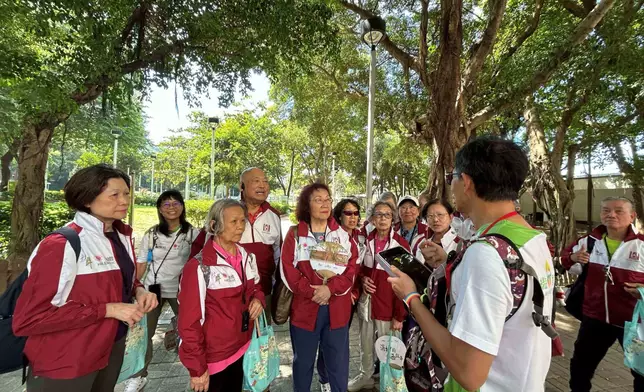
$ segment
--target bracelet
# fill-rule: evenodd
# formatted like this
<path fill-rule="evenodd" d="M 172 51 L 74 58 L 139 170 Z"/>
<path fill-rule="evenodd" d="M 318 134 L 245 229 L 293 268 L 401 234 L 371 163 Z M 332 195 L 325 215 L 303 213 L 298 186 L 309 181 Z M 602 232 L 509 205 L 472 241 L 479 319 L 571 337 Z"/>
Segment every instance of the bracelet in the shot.
<path fill-rule="evenodd" d="M 411 301 L 415 298 L 421 299 L 419 298 L 421 298 L 420 294 L 416 292 L 413 292 L 409 294 L 403 299 L 403 301 L 409 309 L 410 307 L 411 309 Z"/>

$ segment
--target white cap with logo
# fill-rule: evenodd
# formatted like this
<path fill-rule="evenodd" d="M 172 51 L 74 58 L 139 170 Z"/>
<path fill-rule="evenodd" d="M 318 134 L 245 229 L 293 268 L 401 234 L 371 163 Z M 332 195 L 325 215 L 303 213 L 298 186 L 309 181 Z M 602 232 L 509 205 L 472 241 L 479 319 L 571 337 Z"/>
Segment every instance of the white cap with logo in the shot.
<path fill-rule="evenodd" d="M 400 207 L 404 202 L 409 201 L 413 202 L 414 203 L 416 207 L 419 207 L 419 202 L 417 198 L 413 196 L 409 195 L 404 195 L 398 202 L 398 207 Z"/>

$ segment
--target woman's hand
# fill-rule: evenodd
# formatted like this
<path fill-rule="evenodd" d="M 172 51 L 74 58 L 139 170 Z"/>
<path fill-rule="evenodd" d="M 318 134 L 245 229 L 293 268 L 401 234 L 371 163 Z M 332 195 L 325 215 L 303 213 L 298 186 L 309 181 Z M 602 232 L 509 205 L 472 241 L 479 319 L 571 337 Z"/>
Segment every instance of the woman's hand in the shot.
<path fill-rule="evenodd" d="M 253 299 L 250 304 L 249 307 L 249 312 L 250 318 L 251 320 L 255 320 L 260 316 L 264 309 L 261 303 L 258 299 Z"/>
<path fill-rule="evenodd" d="M 642 299 L 638 290 L 639 287 L 644 287 L 644 284 L 640 283 L 634 283 L 626 282 L 624 283 L 625 287 L 624 288 L 626 292 L 627 292 L 637 299 Z"/>
<path fill-rule="evenodd" d="M 328 305 L 329 300 L 331 296 L 331 293 L 329 288 L 325 285 L 311 285 L 310 287 L 314 288 L 314 294 L 312 300 L 320 305 Z"/>
<path fill-rule="evenodd" d="M 374 281 L 370 278 L 365 276 L 362 279 L 363 286 L 368 294 L 374 294 L 376 290 L 376 286 Z"/>
<path fill-rule="evenodd" d="M 413 281 L 409 276 L 402 272 L 394 266 L 391 266 L 392 271 L 398 276 L 396 277 L 390 277 L 386 280 L 391 283 L 393 290 L 397 297 L 403 300 L 407 295 L 411 293 L 416 292 L 416 287 Z"/>
<path fill-rule="evenodd" d="M 141 310 L 145 313 L 149 312 L 158 306 L 158 300 L 156 294 L 150 292 L 146 290 L 142 287 L 138 287 L 136 293 L 136 299 L 137 303 Z"/>
<path fill-rule="evenodd" d="M 202 376 L 198 377 L 191 377 L 190 382 L 190 388 L 196 392 L 207 392 L 209 389 L 209 374 L 207 370 L 206 371 Z"/>
<path fill-rule="evenodd" d="M 395 319 L 392 319 L 392 324 L 391 329 L 395 331 L 402 331 L 403 323 Z"/>
<path fill-rule="evenodd" d="M 113 318 L 127 323 L 129 327 L 133 327 L 135 324 L 141 320 L 144 314 L 140 309 L 139 305 L 135 304 L 117 303 L 107 303 L 106 306 L 106 311 L 105 318 Z"/>

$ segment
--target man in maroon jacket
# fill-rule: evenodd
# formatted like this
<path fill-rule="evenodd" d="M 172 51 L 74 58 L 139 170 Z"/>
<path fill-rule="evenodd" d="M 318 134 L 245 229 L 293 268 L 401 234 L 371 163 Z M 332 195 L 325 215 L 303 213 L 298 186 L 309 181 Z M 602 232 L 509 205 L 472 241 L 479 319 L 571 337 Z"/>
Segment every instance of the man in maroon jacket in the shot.
<path fill-rule="evenodd" d="M 623 346 L 624 323 L 631 319 L 639 294 L 636 288 L 644 286 L 644 235 L 638 234 L 632 223 L 636 217 L 631 200 L 619 197 L 608 197 L 601 202 L 601 224 L 588 235 L 581 238 L 566 248 L 562 254 L 562 264 L 567 269 L 578 263 L 588 270 L 585 282 L 585 291 L 583 307 L 583 317 L 570 366 L 570 387 L 572 392 L 590 391 L 592 378 L 596 369 L 608 350 L 616 340 Z M 644 391 L 644 377 L 632 371 L 634 378 L 634 391 Z M 588 242 L 594 242 L 594 246 L 590 246 Z"/>

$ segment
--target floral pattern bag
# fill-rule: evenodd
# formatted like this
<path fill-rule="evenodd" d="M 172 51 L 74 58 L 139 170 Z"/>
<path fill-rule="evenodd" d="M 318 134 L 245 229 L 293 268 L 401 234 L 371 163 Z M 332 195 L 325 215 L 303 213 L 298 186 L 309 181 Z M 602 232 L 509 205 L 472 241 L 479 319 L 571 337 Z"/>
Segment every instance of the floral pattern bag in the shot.
<path fill-rule="evenodd" d="M 145 359 L 148 342 L 148 338 L 147 315 L 143 315 L 145 316 L 137 323 L 133 327 L 129 328 L 126 336 L 125 351 L 124 357 L 117 383 L 119 383 L 129 378 L 143 369 L 145 365 Z"/>
<path fill-rule="evenodd" d="M 390 331 L 389 338 L 389 342 L 387 350 L 387 358 L 386 363 L 380 362 L 380 391 L 385 392 L 408 392 L 405 379 L 404 370 L 394 368 L 390 365 L 391 349 L 391 339 L 393 335 Z"/>
<path fill-rule="evenodd" d="M 249 347 L 244 356 L 243 360 L 244 378 L 243 387 L 244 391 L 261 392 L 267 389 L 279 373 L 280 357 L 273 329 L 270 325 L 267 325 L 263 311 L 259 318 L 257 319 Z"/>
<path fill-rule="evenodd" d="M 623 344 L 625 361 L 624 359 L 624 364 L 639 374 L 644 374 L 644 299 L 639 299 L 635 307 L 632 320 L 629 322 L 625 322 Z M 644 288 L 638 288 L 641 297 L 644 298 Z"/>

